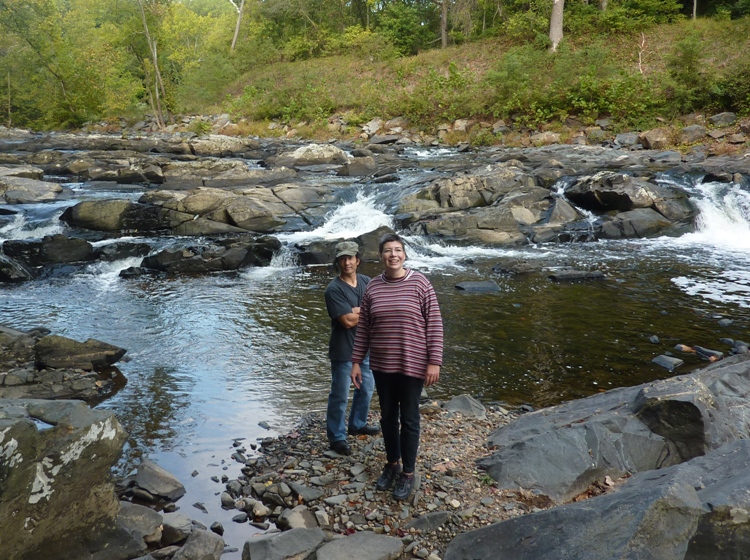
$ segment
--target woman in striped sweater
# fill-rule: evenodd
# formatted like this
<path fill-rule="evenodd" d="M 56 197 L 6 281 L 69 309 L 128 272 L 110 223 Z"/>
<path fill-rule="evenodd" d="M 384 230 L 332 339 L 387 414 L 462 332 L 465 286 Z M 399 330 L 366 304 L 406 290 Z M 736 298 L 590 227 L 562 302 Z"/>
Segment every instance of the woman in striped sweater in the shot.
<path fill-rule="evenodd" d="M 439 380 L 443 349 L 443 326 L 437 299 L 433 287 L 424 275 L 404 266 L 406 254 L 403 240 L 396 233 L 388 233 L 379 240 L 379 255 L 384 267 L 384 273 L 369 282 L 361 303 L 360 316 L 353 350 L 351 378 L 357 388 L 361 383 L 361 364 L 368 352 L 381 407 L 381 424 L 386 451 L 387 463 L 376 484 L 378 490 L 387 490 L 396 485 L 393 494 L 396 499 L 406 500 L 414 489 L 414 476 L 420 433 L 419 400 L 423 386 L 428 387 Z"/>

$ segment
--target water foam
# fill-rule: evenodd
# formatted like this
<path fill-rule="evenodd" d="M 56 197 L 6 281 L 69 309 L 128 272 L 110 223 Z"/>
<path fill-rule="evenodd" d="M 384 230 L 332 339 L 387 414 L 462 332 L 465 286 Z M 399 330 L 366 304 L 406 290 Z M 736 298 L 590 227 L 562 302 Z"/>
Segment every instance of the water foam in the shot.
<path fill-rule="evenodd" d="M 328 240 L 344 238 L 353 238 L 372 231 L 382 226 L 393 227 L 393 220 L 375 201 L 375 196 L 366 196 L 359 192 L 355 201 L 338 207 L 328 215 L 323 225 L 311 231 L 279 234 L 277 236 L 282 242 L 295 243 L 319 240 Z"/>

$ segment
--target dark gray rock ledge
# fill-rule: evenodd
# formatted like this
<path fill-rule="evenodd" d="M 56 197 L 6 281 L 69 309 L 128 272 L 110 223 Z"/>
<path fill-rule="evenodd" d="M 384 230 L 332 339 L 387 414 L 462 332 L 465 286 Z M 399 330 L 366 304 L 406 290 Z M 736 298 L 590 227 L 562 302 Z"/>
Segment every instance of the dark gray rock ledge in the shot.
<path fill-rule="evenodd" d="M 574 502 L 458 535 L 449 546 L 443 560 L 508 558 L 516 560 L 574 558 L 578 560 L 619 558 L 652 559 L 745 558 L 750 547 L 750 444 L 750 359 L 738 355 L 691 374 L 629 388 L 624 388 L 525 415 L 493 433 L 489 442 L 496 452 L 478 463 L 504 488 L 524 488 L 551 497 L 557 502 Z M 607 494 L 579 502 L 575 499 L 593 484 L 616 487 Z M 621 486 L 611 480 L 630 476 Z"/>

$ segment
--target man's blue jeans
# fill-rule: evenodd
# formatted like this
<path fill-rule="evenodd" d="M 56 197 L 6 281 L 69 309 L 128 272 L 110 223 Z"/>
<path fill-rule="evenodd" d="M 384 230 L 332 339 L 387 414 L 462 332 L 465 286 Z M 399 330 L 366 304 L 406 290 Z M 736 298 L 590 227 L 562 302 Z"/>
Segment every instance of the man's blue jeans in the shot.
<path fill-rule="evenodd" d="M 331 366 L 332 381 L 328 400 L 326 420 L 327 430 L 327 436 L 330 443 L 345 440 L 347 436 L 346 427 L 346 409 L 351 381 L 350 375 L 352 366 L 352 362 L 332 361 Z M 360 389 L 355 388 L 348 423 L 348 430 L 358 430 L 364 427 L 367 423 L 370 402 L 374 391 L 374 380 L 369 365 L 369 357 L 361 364 L 362 380 Z"/>

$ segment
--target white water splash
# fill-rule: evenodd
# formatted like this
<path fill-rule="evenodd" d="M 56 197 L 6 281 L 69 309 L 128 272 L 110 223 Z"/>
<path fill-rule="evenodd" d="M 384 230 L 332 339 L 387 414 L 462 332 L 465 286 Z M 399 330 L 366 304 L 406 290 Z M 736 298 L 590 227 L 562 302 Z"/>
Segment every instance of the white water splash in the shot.
<path fill-rule="evenodd" d="M 64 225 L 58 219 L 62 212 L 49 221 L 41 225 L 35 225 L 29 224 L 25 215 L 21 214 L 16 214 L 10 223 L 0 228 L 0 241 L 43 238 L 45 236 L 58 234 L 63 232 Z"/>
<path fill-rule="evenodd" d="M 719 183 L 713 182 L 694 186 L 699 195 L 692 198 L 700 212 L 696 221 L 696 231 L 682 236 L 675 241 L 681 245 L 700 245 L 714 247 L 721 251 L 750 251 L 750 193 L 733 183 Z"/>
<path fill-rule="evenodd" d="M 374 196 L 366 197 L 359 193 L 355 202 L 342 205 L 329 214 L 324 224 L 315 230 L 304 232 L 296 232 L 276 235 L 282 242 L 293 243 L 304 242 L 323 239 L 328 240 L 343 238 L 353 238 L 372 231 L 382 226 L 394 227 L 392 217 L 386 214 L 374 201 Z"/>
<path fill-rule="evenodd" d="M 99 261 L 88 265 L 80 276 L 88 276 L 92 281 L 92 286 L 96 289 L 103 292 L 107 292 L 119 289 L 120 272 L 128 268 L 139 266 L 143 257 L 129 257 L 124 259 L 108 262 Z"/>

